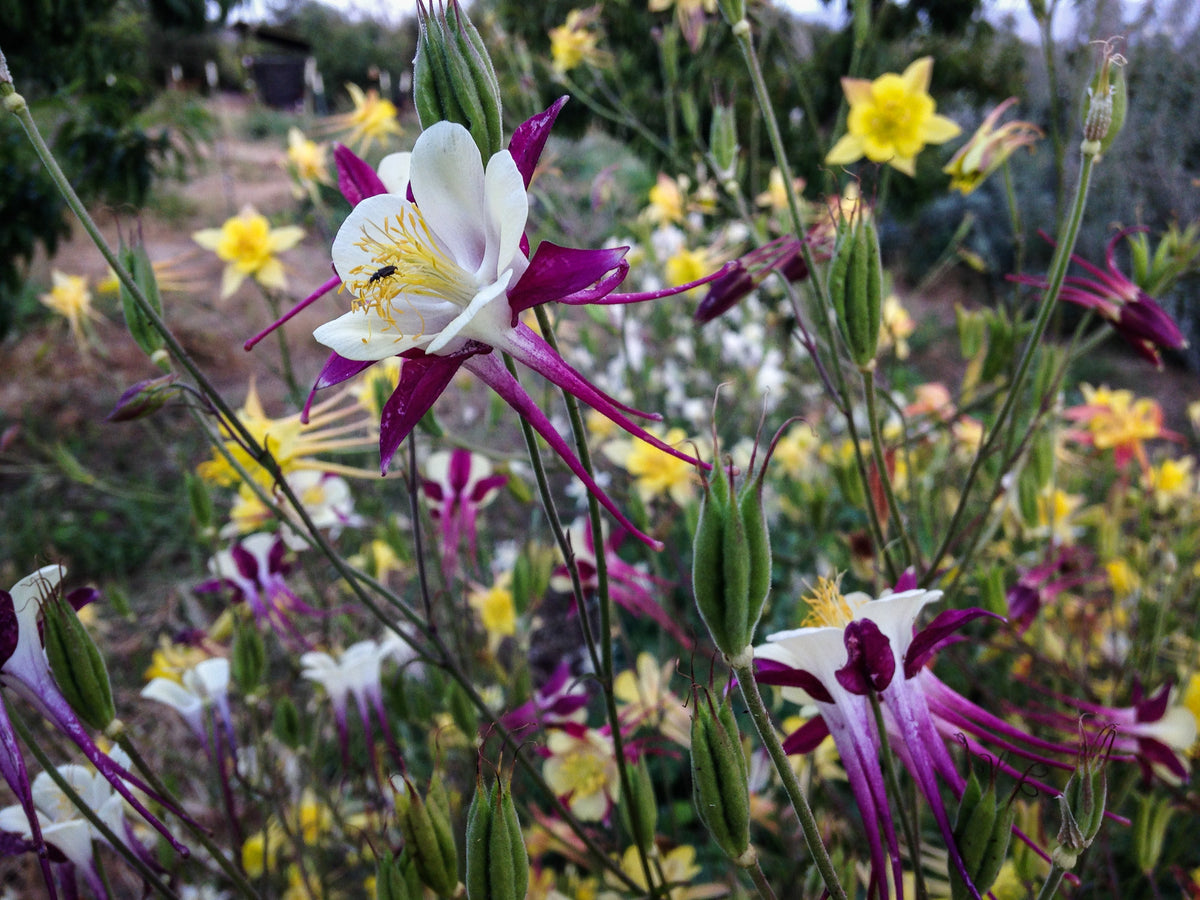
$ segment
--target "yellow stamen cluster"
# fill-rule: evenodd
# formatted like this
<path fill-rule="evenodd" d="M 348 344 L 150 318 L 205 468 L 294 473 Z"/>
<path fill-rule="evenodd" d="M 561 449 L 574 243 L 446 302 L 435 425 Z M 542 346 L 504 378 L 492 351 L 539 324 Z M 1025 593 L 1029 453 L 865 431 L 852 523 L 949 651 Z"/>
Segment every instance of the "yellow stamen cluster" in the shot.
<path fill-rule="evenodd" d="M 406 332 L 397 321 L 396 297 L 418 295 L 447 301 L 462 307 L 468 306 L 476 293 L 475 281 L 441 248 L 418 209 L 410 205 L 395 217 L 385 217 L 381 224 L 368 223 L 361 228 L 361 239 L 354 245 L 370 256 L 371 263 L 356 265 L 345 274 L 345 286 L 356 296 L 351 308 L 356 311 L 372 311 L 387 322 L 387 330 L 394 331 L 397 339 L 405 337 Z M 411 336 L 420 336 L 426 330 L 423 316 L 410 302 L 409 308 L 421 322 Z"/>
<path fill-rule="evenodd" d="M 840 586 L 840 576 L 833 579 L 822 576 L 818 578 L 811 595 L 804 598 L 808 606 L 808 613 L 801 623 L 802 627 L 844 627 L 854 620 L 858 605 L 841 593 Z"/>

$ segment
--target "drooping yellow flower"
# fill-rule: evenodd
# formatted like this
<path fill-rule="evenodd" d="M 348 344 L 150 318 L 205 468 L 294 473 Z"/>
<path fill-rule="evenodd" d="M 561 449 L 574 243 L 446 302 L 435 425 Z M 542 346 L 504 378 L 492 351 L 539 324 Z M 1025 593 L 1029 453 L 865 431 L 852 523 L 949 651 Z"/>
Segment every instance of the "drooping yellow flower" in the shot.
<path fill-rule="evenodd" d="M 316 183 L 325 181 L 327 174 L 327 147 L 307 138 L 299 128 L 291 127 L 288 133 L 288 147 L 285 167 L 294 182 L 292 188 L 293 195 L 298 198 L 303 197 Z"/>
<path fill-rule="evenodd" d="M 1196 481 L 1194 470 L 1195 457 L 1188 456 L 1179 459 L 1167 458 L 1146 470 L 1143 482 L 1146 491 L 1152 495 L 1156 508 L 1161 514 L 1181 501 L 1194 496 Z"/>
<path fill-rule="evenodd" d="M 328 126 L 333 130 L 347 130 L 346 143 L 352 146 L 360 155 L 365 154 L 376 141 L 384 143 L 388 137 L 397 137 L 404 133 L 397 119 L 398 110 L 390 100 L 380 97 L 377 90 L 371 89 L 365 92 L 359 86 L 348 82 L 345 86 L 355 107 L 351 112 L 329 117 Z"/>
<path fill-rule="evenodd" d="M 222 279 L 221 298 L 226 298 L 236 291 L 246 277 L 251 276 L 264 287 L 272 289 L 286 288 L 286 278 L 283 266 L 276 254 L 294 247 L 304 236 L 304 230 L 296 225 L 272 229 L 268 220 L 251 206 L 246 206 L 238 215 L 228 219 L 219 229 L 204 229 L 191 235 L 197 244 L 216 253 L 219 258 L 227 263 Z"/>
<path fill-rule="evenodd" d="M 634 440 L 609 441 L 604 448 L 604 452 L 612 461 L 621 466 L 634 477 L 636 490 L 645 503 L 667 495 L 678 505 L 683 506 L 694 496 L 696 477 L 691 464 L 670 455 L 645 442 Z M 682 428 L 673 428 L 660 438 L 672 447 L 682 444 L 687 437 Z"/>
<path fill-rule="evenodd" d="M 325 472 L 356 477 L 377 477 L 377 472 L 316 458 L 317 454 L 344 451 L 362 451 L 377 447 L 378 432 L 372 418 L 351 398 L 348 390 L 343 390 L 311 408 L 307 423 L 303 423 L 299 413 L 275 419 L 266 416 L 252 379 L 243 408 L 238 411 L 238 418 L 250 433 L 271 452 L 284 475 L 299 471 Z M 220 452 L 214 450 L 213 457 L 198 467 L 198 474 L 207 481 L 222 486 L 234 486 L 242 480 L 239 473 Z M 225 441 L 225 448 L 257 482 L 269 491 L 272 486 L 271 475 L 233 438 Z"/>
<path fill-rule="evenodd" d="M 599 5 L 584 9 L 575 9 L 570 11 L 564 24 L 551 29 L 549 33 L 554 72 L 560 76 L 581 65 L 603 66 L 609 62 L 609 55 L 597 47 L 601 35 L 591 29 L 596 24 L 600 10 Z"/>
<path fill-rule="evenodd" d="M 879 345 L 881 351 L 889 347 L 894 347 L 897 359 L 904 360 L 908 358 L 910 350 L 907 339 L 915 332 L 915 322 L 895 294 L 888 294 L 883 302 L 881 312 L 881 328 Z"/>
<path fill-rule="evenodd" d="M 873 162 L 885 163 L 910 176 L 915 175 L 915 157 L 927 144 L 941 144 L 957 136 L 962 130 L 952 120 L 936 114 L 936 105 L 928 90 L 933 61 L 931 57 L 923 57 L 910 64 L 902 74 L 887 73 L 874 80 L 843 78 L 842 84 L 850 109 L 847 124 L 848 132 L 835 145 L 825 159 L 829 165 L 846 165 L 865 156 Z"/>
<path fill-rule="evenodd" d="M 1031 146 L 1044 135 L 1042 130 L 1033 124 L 1022 121 L 1012 121 L 999 128 L 995 127 L 998 120 L 1007 108 L 1017 101 L 1014 96 L 1000 104 L 987 116 L 973 135 L 955 154 L 942 171 L 951 176 L 951 189 L 959 190 L 964 195 L 971 193 L 991 174 L 999 168 L 1021 146 Z"/>
<path fill-rule="evenodd" d="M 73 338 L 82 350 L 86 351 L 89 341 L 87 323 L 99 318 L 91 306 L 92 294 L 88 287 L 88 280 L 86 276 L 67 275 L 57 270 L 52 270 L 52 289 L 47 293 L 40 295 L 40 302 L 49 309 L 66 319 Z"/>
<path fill-rule="evenodd" d="M 648 192 L 649 206 L 641 213 L 645 219 L 654 224 L 683 223 L 685 211 L 685 189 L 678 181 L 660 172 L 655 184 Z"/>
<path fill-rule="evenodd" d="M 648 8 L 652 12 L 663 12 L 674 6 L 676 11 L 676 18 L 681 32 L 690 49 L 694 52 L 698 50 L 703 41 L 706 27 L 706 17 L 716 12 L 716 0 L 649 0 Z"/>
<path fill-rule="evenodd" d="M 669 285 L 677 286 L 696 281 L 715 271 L 720 265 L 710 250 L 706 248 L 692 250 L 682 246 L 664 263 L 664 274 Z"/>

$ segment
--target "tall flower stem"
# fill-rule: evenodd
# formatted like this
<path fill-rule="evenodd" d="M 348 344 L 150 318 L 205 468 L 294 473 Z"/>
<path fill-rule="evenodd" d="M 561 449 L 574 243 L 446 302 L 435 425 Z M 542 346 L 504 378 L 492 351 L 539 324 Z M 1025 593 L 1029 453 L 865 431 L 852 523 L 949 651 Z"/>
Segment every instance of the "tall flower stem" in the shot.
<path fill-rule="evenodd" d="M 917 560 L 911 538 L 907 531 L 888 470 L 882 436 L 882 424 L 879 415 L 873 367 L 863 367 L 862 374 L 873 456 L 877 474 L 885 496 L 890 515 L 894 522 L 903 552 L 904 569 L 913 564 Z M 872 505 L 869 496 L 867 505 Z"/>
<path fill-rule="evenodd" d="M 1066 870 L 1056 863 L 1052 862 L 1050 871 L 1037 896 L 1036 900 L 1052 900 L 1066 873 Z"/>
<path fill-rule="evenodd" d="M 628 802 L 633 796 L 632 785 L 624 749 L 624 738 L 615 699 L 612 627 L 612 603 L 609 588 L 600 506 L 593 493 L 588 491 L 589 522 L 593 537 L 600 619 L 600 682 L 611 733 L 623 799 Z M 592 476 L 593 470 L 585 425 L 577 400 L 570 392 L 562 390 L 579 460 L 585 471 Z M 644 876 L 654 896 L 659 896 L 661 881 L 652 878 L 646 848 L 652 844 L 653 835 L 643 835 L 641 818 L 631 814 L 630 819 L 635 844 Z M 559 352 L 553 326 L 545 307 L 539 305 L 535 310 L 540 332 L 554 351 Z M 586 621 L 586 613 L 581 604 L 580 619 Z"/>
<path fill-rule="evenodd" d="M 761 741 L 770 756 L 800 823 L 807 845 L 832 900 L 847 900 L 847 895 L 839 880 L 821 836 L 818 823 L 797 776 L 788 761 L 787 755 L 776 733 L 755 678 L 752 648 L 747 647 L 737 659 L 728 659 Z"/>
<path fill-rule="evenodd" d="M 1004 400 L 993 424 L 969 467 L 958 502 L 942 542 L 921 579 L 923 586 L 935 577 L 940 563 L 950 551 L 961 527 L 972 489 L 985 461 L 1004 432 L 1015 409 L 1050 319 L 1066 276 L 1083 217 L 1089 185 L 1096 156 L 1084 152 L 1071 212 L 1053 258 L 1046 291 L 1038 308 L 1033 326 Z"/>
<path fill-rule="evenodd" d="M 753 863 L 747 867 L 747 871 L 760 897 L 764 900 L 777 900 L 776 895 L 766 877 L 756 852 Z"/>

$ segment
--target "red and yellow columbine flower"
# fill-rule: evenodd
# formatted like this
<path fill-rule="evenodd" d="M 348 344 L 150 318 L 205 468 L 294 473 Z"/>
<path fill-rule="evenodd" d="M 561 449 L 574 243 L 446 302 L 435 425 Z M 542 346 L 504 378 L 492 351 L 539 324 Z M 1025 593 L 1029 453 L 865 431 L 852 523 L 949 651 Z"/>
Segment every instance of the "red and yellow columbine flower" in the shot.
<path fill-rule="evenodd" d="M 228 219 L 220 228 L 200 230 L 192 235 L 194 241 L 202 247 L 215 252 L 219 258 L 227 264 L 223 274 L 221 292 L 222 300 L 234 293 L 246 277 L 251 276 L 264 287 L 270 289 L 282 289 L 286 287 L 286 278 L 282 263 L 275 255 L 295 246 L 304 236 L 304 230 L 297 226 L 285 226 L 273 229 L 265 216 L 260 214 L 251 206 L 246 206 L 238 215 Z"/>
<path fill-rule="evenodd" d="M 353 111 L 330 117 L 326 126 L 334 131 L 343 130 L 348 131 L 346 140 L 361 153 L 367 152 L 376 141 L 383 143 L 390 137 L 398 137 L 404 133 L 397 119 L 398 110 L 390 100 L 380 97 L 377 90 L 371 89 L 365 92 L 359 86 L 348 82 L 345 87 L 354 105 Z"/>
<path fill-rule="evenodd" d="M 608 54 L 598 48 L 599 33 L 592 29 L 598 20 L 600 9 L 598 5 L 584 9 L 575 9 L 570 11 L 564 24 L 551 29 L 549 33 L 554 72 L 560 76 L 581 65 L 601 66 L 607 64 L 610 58 Z"/>
<path fill-rule="evenodd" d="M 91 306 L 92 294 L 88 287 L 88 280 L 86 276 L 67 275 L 57 270 L 52 270 L 52 290 L 39 296 L 40 303 L 66 319 L 73 338 L 82 350 L 86 351 L 89 343 L 88 323 L 99 318 Z"/>
<path fill-rule="evenodd" d="M 971 193 L 991 174 L 1003 165 L 1018 148 L 1032 145 L 1044 135 L 1041 129 L 1029 122 L 1012 121 L 996 129 L 996 124 L 1002 114 L 1017 101 L 1015 97 L 1008 99 L 995 108 L 983 121 L 971 138 L 957 151 L 943 171 L 951 176 L 951 188 L 958 190 L 965 195 Z"/>
<path fill-rule="evenodd" d="M 927 144 L 941 144 L 957 136 L 961 130 L 952 120 L 936 114 L 936 105 L 928 90 L 933 61 L 931 57 L 923 57 L 910 64 L 902 74 L 887 73 L 874 80 L 843 78 L 842 84 L 850 109 L 847 123 L 848 133 L 840 139 L 826 157 L 826 164 L 846 165 L 865 156 L 873 162 L 885 163 L 910 176 L 915 175 L 915 157 Z"/>
<path fill-rule="evenodd" d="M 1113 450 L 1115 466 L 1122 469 L 1131 458 L 1137 460 L 1144 473 L 1150 469 L 1144 441 L 1161 438 L 1179 439 L 1179 435 L 1162 427 L 1163 412 L 1158 403 L 1150 398 L 1135 398 L 1129 390 L 1112 390 L 1105 386 L 1096 388 L 1084 383 L 1081 387 L 1085 403 L 1065 411 L 1066 417 L 1084 425 L 1087 430 L 1076 436 L 1100 450 Z"/>

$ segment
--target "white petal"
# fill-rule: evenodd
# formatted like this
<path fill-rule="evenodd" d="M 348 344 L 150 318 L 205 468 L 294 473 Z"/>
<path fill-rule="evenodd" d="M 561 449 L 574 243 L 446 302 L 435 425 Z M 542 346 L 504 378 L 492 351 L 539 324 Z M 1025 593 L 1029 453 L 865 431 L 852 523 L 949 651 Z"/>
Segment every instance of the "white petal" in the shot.
<path fill-rule="evenodd" d="M 502 337 L 512 330 L 512 311 L 507 299 L 506 290 L 513 271 L 508 269 L 499 280 L 481 289 L 472 300 L 468 307 L 444 327 L 425 348 L 427 353 L 437 354 L 461 333 L 463 338 L 474 338 L 495 347 Z"/>
<path fill-rule="evenodd" d="M 411 167 L 412 191 L 417 204 L 427 223 L 456 261 L 468 272 L 476 272 L 484 260 L 488 241 L 487 224 L 490 220 L 485 204 L 484 169 L 478 148 L 467 130 L 459 124 L 442 121 L 425 130 L 416 141 L 412 154 Z"/>
<path fill-rule="evenodd" d="M 169 705 L 185 717 L 191 717 L 198 712 L 202 704 L 200 698 L 195 694 L 176 682 L 166 678 L 153 678 L 141 691 L 142 697 Z"/>
<path fill-rule="evenodd" d="M 889 641 L 898 660 L 902 660 L 913 638 L 913 626 L 918 615 L 927 604 L 938 601 L 943 592 L 915 589 L 884 596 L 859 608 L 856 618 L 870 619 L 879 627 L 880 631 Z"/>
<path fill-rule="evenodd" d="M 334 268 L 344 282 L 364 276 L 354 274 L 356 269 L 360 272 L 373 271 L 380 265 L 369 251 L 356 245 L 366 237 L 382 237 L 381 227 L 386 219 L 394 219 L 403 214 L 409 205 L 403 197 L 392 194 L 382 194 L 366 198 L 354 207 L 339 229 L 332 246 L 331 253 Z"/>
<path fill-rule="evenodd" d="M 528 218 L 528 198 L 523 178 L 510 153 L 506 150 L 493 156 L 487 165 L 484 190 L 488 212 L 490 217 L 487 254 L 488 258 L 476 273 L 480 280 L 504 269 L 515 268 L 513 283 L 520 278 L 528 264 L 519 247 Z"/>
<path fill-rule="evenodd" d="M 770 643 L 756 650 L 756 654 L 768 658 L 773 658 L 810 672 L 831 691 L 836 684 L 833 673 L 847 662 L 847 653 L 844 643 L 844 629 L 835 627 L 799 628 L 767 636 Z M 758 651 L 774 646 L 782 649 L 780 655 L 772 657 Z M 792 659 L 783 658 L 782 654 L 787 654 Z"/>
<path fill-rule="evenodd" d="M 227 694 L 230 678 L 230 663 L 227 658 L 219 657 L 213 657 L 197 663 L 189 672 L 208 697 L 214 698 Z"/>
<path fill-rule="evenodd" d="M 317 341 L 347 359 L 363 361 L 374 361 L 400 354 L 408 350 L 422 347 L 435 337 L 442 323 L 438 322 L 433 334 L 409 335 L 397 338 L 393 327 L 385 320 L 372 310 L 364 311 L 351 311 L 315 329 L 313 335 Z M 426 327 L 430 325 L 430 317 L 426 315 Z"/>
<path fill-rule="evenodd" d="M 389 193 L 406 196 L 410 179 L 411 152 L 399 152 L 386 155 L 378 166 L 378 175 Z"/>
<path fill-rule="evenodd" d="M 44 567 L 18 581 L 9 592 L 13 603 L 14 611 L 18 619 L 19 643 L 24 643 L 37 637 L 37 620 L 42 600 L 52 594 L 66 571 L 57 564 Z"/>

